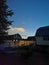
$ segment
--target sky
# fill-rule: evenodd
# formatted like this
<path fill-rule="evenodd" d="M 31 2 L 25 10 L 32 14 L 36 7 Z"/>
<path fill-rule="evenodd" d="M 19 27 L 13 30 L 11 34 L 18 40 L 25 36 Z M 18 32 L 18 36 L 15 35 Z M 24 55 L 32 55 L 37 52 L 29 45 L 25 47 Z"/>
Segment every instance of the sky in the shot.
<path fill-rule="evenodd" d="M 24 38 L 27 38 L 29 36 L 35 36 L 36 32 L 38 28 L 44 26 L 48 26 L 49 24 L 49 0 L 7 0 L 7 3 L 9 7 L 9 9 L 12 9 L 14 13 L 14 15 L 9 19 L 15 21 L 12 23 L 12 27 L 11 25 L 10 28 L 8 32 L 10 33 L 8 34 L 13 34 L 17 33 L 22 34 L 20 35 Z"/>

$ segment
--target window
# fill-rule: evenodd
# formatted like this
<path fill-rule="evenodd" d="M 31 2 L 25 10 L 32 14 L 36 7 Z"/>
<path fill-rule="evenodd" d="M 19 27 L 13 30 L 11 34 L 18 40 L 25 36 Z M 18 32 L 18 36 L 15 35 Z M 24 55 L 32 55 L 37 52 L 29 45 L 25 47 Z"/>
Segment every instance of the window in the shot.
<path fill-rule="evenodd" d="M 49 36 L 45 37 L 43 37 L 43 40 L 49 40 Z"/>

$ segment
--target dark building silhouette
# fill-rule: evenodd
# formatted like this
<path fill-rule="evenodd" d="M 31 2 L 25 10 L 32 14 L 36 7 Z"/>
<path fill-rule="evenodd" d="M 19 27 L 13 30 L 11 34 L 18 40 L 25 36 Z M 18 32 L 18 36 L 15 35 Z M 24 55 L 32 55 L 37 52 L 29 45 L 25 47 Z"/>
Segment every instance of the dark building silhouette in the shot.
<path fill-rule="evenodd" d="M 49 36 L 49 26 L 44 26 L 46 27 L 40 27 L 37 31 L 35 36 Z"/>
<path fill-rule="evenodd" d="M 7 39 L 8 38 L 10 40 L 18 40 L 22 39 L 21 35 L 19 34 L 15 34 L 13 35 L 8 35 Z"/>
<path fill-rule="evenodd" d="M 4 36 L 4 45 L 2 42 L 0 45 L 0 49 L 4 49 L 6 47 L 13 47 L 17 45 L 18 45 L 18 40 L 21 40 L 22 38 L 20 34 L 13 34 L 15 35 L 10 35 Z"/>
<path fill-rule="evenodd" d="M 46 27 L 40 27 L 38 30 L 37 28 L 36 36 L 35 34 L 36 40 L 38 45 L 49 45 L 49 26 L 44 26 Z"/>
<path fill-rule="evenodd" d="M 35 36 L 31 36 L 26 39 L 31 40 L 37 41 L 36 40 Z"/>

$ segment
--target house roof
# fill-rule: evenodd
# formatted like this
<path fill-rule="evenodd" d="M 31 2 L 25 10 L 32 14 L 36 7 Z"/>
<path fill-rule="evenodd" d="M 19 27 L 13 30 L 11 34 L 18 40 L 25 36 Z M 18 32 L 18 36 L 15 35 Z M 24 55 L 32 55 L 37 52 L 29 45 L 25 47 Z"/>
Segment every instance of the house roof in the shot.
<path fill-rule="evenodd" d="M 2 37 L 4 40 L 8 40 L 6 39 L 10 40 L 21 39 L 23 38 L 18 34 L 13 34 L 15 35 L 9 35 L 3 36 L 5 37 L 0 36 L 2 40 Z"/>
<path fill-rule="evenodd" d="M 41 27 L 38 29 L 37 30 L 35 37 L 36 36 L 49 36 L 49 26 L 44 26 L 46 27 Z"/>
<path fill-rule="evenodd" d="M 28 40 L 34 40 L 35 42 L 36 38 L 33 36 L 31 36 L 26 39 Z"/>
<path fill-rule="evenodd" d="M 22 39 L 21 35 L 17 34 L 13 34 L 15 35 L 10 35 L 9 34 L 8 39 L 14 39 L 12 40 L 17 39 Z"/>

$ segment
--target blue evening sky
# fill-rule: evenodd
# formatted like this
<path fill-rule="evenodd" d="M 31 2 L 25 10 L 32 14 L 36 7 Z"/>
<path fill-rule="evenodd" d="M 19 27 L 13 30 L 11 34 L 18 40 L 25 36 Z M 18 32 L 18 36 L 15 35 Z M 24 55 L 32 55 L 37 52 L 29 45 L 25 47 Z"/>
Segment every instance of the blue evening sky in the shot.
<path fill-rule="evenodd" d="M 21 28 L 24 28 L 25 29 L 28 34 L 29 32 L 29 35 L 34 35 L 37 29 L 40 27 L 49 25 L 49 0 L 7 0 L 7 1 L 9 8 L 13 10 L 14 14 L 11 18 L 11 20 L 13 20 L 14 21 L 12 26 L 15 27 L 19 28 L 17 27 Z"/>

